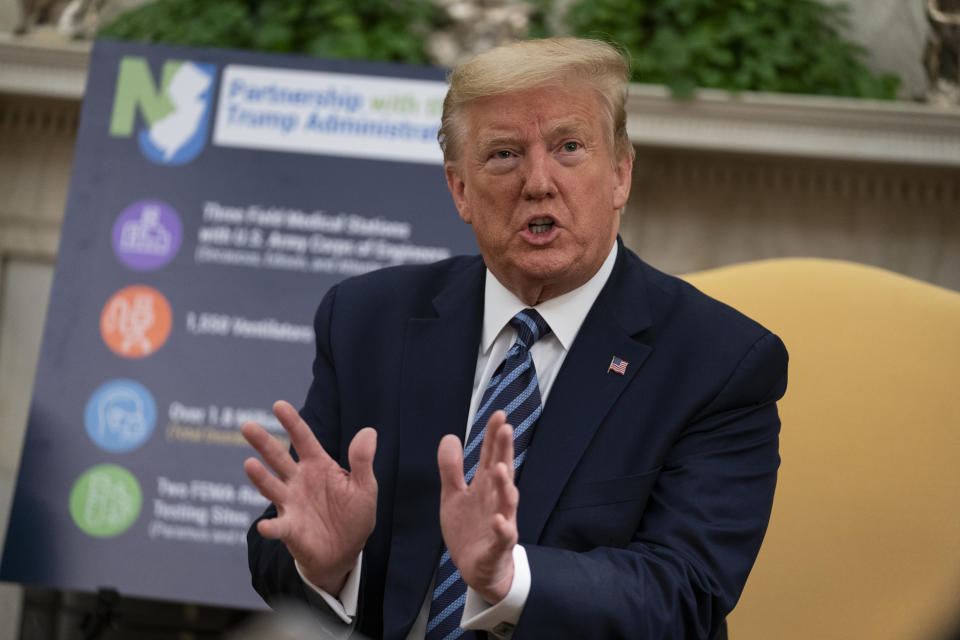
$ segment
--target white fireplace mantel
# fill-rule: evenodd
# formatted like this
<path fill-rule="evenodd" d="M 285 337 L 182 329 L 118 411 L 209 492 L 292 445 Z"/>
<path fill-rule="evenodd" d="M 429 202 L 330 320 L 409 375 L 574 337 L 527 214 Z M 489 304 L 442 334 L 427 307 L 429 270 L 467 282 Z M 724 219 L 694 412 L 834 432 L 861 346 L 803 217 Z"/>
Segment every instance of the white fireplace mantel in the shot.
<path fill-rule="evenodd" d="M 675 101 L 664 86 L 633 84 L 628 103 L 628 133 L 636 145 L 770 154 L 791 156 L 960 167 L 960 109 L 940 109 L 925 104 L 749 92 L 734 95 L 720 90 L 699 90 L 693 100 Z M 0 36 L 0 93 L 82 100 L 90 54 L 90 43 L 78 42 L 25 41 L 9 36 Z"/>
<path fill-rule="evenodd" d="M 628 134 L 637 145 L 644 145 L 809 157 L 960 167 L 960 109 L 942 109 L 919 103 L 765 93 L 732 94 L 716 90 L 701 90 L 689 101 L 674 101 L 664 86 L 633 84 L 628 103 Z"/>

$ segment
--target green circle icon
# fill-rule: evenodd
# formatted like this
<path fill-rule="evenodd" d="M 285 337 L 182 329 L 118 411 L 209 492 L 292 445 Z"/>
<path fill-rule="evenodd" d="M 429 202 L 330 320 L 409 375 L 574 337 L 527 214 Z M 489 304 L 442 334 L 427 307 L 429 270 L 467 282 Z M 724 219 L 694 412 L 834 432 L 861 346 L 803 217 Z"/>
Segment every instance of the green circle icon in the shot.
<path fill-rule="evenodd" d="M 141 488 L 134 476 L 124 468 L 113 464 L 101 464 L 88 469 L 75 482 L 70 494 L 70 513 L 77 526 L 86 533 L 95 537 L 111 537 L 121 534 L 131 526 L 139 514 L 142 502 Z"/>

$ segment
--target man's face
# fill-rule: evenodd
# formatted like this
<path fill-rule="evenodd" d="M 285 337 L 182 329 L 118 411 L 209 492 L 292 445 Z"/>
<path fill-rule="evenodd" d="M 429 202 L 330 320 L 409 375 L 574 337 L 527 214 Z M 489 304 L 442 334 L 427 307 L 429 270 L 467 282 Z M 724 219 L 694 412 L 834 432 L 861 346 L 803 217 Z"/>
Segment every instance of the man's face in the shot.
<path fill-rule="evenodd" d="M 611 248 L 619 228 L 619 209 L 628 201 L 632 163 L 629 157 L 614 160 L 607 120 L 599 97 L 591 87 L 579 84 L 566 88 L 548 86 L 478 99 L 466 105 L 462 113 L 465 129 L 459 158 L 445 166 L 447 181 L 462 220 L 472 225 L 485 263 L 500 282 L 527 304 L 535 304 L 578 288 L 597 272 Z"/>

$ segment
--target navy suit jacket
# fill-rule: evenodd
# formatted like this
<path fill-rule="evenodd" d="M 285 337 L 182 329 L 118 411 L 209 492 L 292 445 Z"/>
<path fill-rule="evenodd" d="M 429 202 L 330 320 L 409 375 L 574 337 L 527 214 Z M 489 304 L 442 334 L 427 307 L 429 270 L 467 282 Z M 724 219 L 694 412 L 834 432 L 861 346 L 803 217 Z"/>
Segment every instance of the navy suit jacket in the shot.
<path fill-rule="evenodd" d="M 787 354 L 780 340 L 761 326 L 682 281 L 653 269 L 621 245 L 613 272 L 590 311 L 555 380 L 519 479 L 518 529 L 531 566 L 532 586 L 514 638 L 572 637 L 678 639 L 713 638 L 738 599 L 763 538 L 770 513 L 779 462 L 777 401 L 785 391 Z M 484 266 L 480 257 L 460 257 L 429 265 L 392 268 L 345 281 L 328 292 L 315 316 L 317 347 L 313 382 L 301 413 L 328 452 L 346 466 L 346 448 L 356 431 L 369 425 L 379 432 L 374 467 L 379 487 L 376 528 L 365 546 L 357 629 L 375 637 L 403 638 L 419 611 L 434 572 L 441 543 L 436 449 L 444 433 L 464 434 L 472 389 L 483 317 Z M 253 586 L 269 603 L 287 597 L 308 598 L 283 543 L 261 538 L 253 525 L 248 540 Z M 607 369 L 614 355 L 629 363 L 623 376 Z"/>

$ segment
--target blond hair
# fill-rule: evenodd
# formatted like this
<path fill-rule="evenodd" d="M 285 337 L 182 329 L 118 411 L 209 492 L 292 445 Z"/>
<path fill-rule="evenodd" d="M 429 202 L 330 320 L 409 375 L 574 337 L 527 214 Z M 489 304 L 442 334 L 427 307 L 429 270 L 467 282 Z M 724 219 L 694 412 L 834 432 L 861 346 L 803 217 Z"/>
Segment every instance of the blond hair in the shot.
<path fill-rule="evenodd" d="M 609 44 L 598 40 L 571 38 L 552 38 L 517 42 L 494 48 L 473 57 L 456 67 L 448 76 L 449 89 L 444 102 L 438 139 L 446 161 L 456 161 L 462 148 L 465 125 L 462 116 L 463 107 L 475 99 L 549 85 L 564 86 L 578 81 L 594 88 L 601 99 L 609 127 L 609 142 L 615 158 L 633 157 L 633 149 L 626 132 L 626 111 L 627 85 L 630 76 L 629 63 L 624 54 Z"/>

